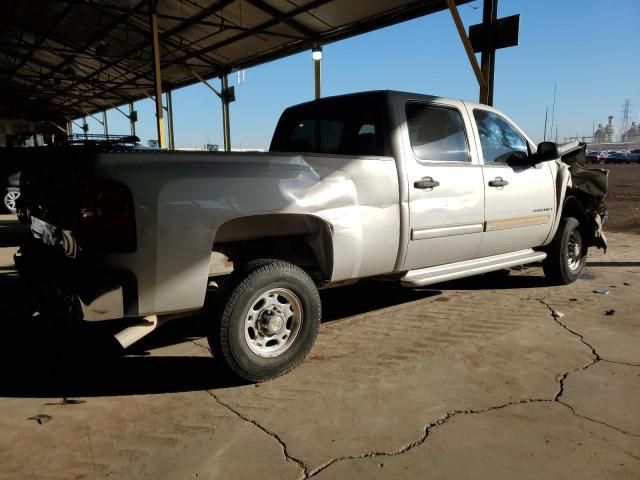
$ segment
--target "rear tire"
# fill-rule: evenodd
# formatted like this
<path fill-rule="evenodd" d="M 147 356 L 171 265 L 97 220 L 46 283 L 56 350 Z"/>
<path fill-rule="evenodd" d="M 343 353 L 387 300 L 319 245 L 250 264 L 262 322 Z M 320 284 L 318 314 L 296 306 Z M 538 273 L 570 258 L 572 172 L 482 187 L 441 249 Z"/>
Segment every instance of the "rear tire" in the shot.
<path fill-rule="evenodd" d="M 6 210 L 13 214 L 15 214 L 17 210 L 16 206 L 16 202 L 20 195 L 20 189 L 16 187 L 8 187 L 3 198 L 3 204 Z"/>
<path fill-rule="evenodd" d="M 583 236 L 580 230 L 580 223 L 575 217 L 567 217 L 562 219 L 555 236 L 547 251 L 547 257 L 543 262 L 543 269 L 546 277 L 554 284 L 564 285 L 572 283 L 578 279 L 583 270 L 586 263 L 587 248 L 585 245 Z"/>
<path fill-rule="evenodd" d="M 220 356 L 231 372 L 249 382 L 261 382 L 281 376 L 296 367 L 308 354 L 317 336 L 321 317 L 321 303 L 318 291 L 309 275 L 294 265 L 280 260 L 263 259 L 250 262 L 232 274 L 223 287 L 221 313 L 215 317 L 208 335 L 209 344 L 215 356 Z"/>

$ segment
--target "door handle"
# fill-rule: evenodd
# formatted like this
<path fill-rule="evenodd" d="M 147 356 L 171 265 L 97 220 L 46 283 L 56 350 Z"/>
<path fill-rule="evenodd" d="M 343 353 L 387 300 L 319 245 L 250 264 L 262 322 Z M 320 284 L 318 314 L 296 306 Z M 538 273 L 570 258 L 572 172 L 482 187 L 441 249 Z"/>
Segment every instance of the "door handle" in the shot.
<path fill-rule="evenodd" d="M 427 189 L 436 187 L 440 185 L 440 182 L 439 182 L 435 180 L 434 181 L 432 177 L 425 177 L 420 180 L 415 181 L 413 185 L 414 185 L 414 188 L 421 189 Z"/>
<path fill-rule="evenodd" d="M 501 177 L 496 177 L 495 179 L 488 182 L 489 187 L 503 187 L 509 184 L 509 182 L 505 180 Z"/>

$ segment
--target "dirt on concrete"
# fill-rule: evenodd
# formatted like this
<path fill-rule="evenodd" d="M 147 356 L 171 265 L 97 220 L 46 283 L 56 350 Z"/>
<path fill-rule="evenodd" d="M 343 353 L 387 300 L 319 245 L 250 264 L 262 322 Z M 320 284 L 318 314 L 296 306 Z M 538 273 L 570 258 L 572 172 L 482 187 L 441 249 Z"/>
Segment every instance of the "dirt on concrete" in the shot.
<path fill-rule="evenodd" d="M 605 227 L 605 231 L 640 234 L 640 164 L 620 165 L 603 165 L 600 167 L 609 170 L 609 194 L 606 200 L 609 210 L 609 218 Z"/>

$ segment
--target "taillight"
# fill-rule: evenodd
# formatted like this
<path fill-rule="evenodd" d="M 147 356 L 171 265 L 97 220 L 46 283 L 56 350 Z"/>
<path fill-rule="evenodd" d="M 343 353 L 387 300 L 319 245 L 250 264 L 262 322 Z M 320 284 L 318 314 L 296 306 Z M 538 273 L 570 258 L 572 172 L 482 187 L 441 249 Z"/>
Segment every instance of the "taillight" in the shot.
<path fill-rule="evenodd" d="M 133 199 L 130 191 L 126 186 L 114 181 L 98 178 L 89 178 L 82 182 L 79 199 L 79 222 L 76 234 L 80 247 L 85 250 L 106 253 L 128 253 L 136 250 L 136 231 Z"/>

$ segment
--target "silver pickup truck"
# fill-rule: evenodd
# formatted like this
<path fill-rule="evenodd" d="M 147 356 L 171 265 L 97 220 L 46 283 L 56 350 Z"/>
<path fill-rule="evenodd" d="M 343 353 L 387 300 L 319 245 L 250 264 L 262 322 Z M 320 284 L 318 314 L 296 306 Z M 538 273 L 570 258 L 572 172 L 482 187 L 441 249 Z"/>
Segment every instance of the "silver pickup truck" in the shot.
<path fill-rule="evenodd" d="M 40 152 L 43 158 L 23 173 L 19 216 L 30 225 L 33 235 L 16 256 L 17 265 L 49 311 L 87 321 L 127 321 L 127 326 L 115 336 L 125 348 L 164 321 L 204 309 L 206 289 L 215 289 L 216 307 L 205 310 L 210 317 L 209 341 L 215 356 L 236 374 L 249 381 L 264 381 L 291 370 L 306 356 L 315 341 L 322 315 L 318 289 L 347 284 L 366 277 L 392 279 L 407 287 L 416 287 L 540 261 L 546 275 L 557 284 L 573 283 L 583 271 L 588 246 L 605 246 L 601 227 L 606 189 L 606 171 L 584 171 L 574 156 L 585 150 L 575 143 L 560 147 L 548 142 L 536 146 L 508 116 L 485 105 L 410 93 L 376 91 L 322 99 L 288 108 L 280 118 L 268 153 L 213 153 L 128 149 L 54 148 Z"/>

